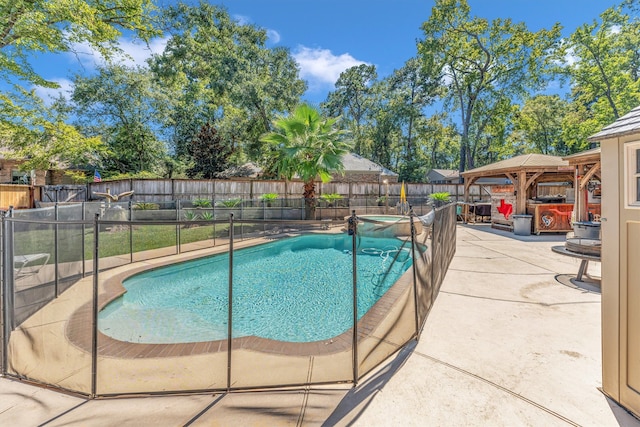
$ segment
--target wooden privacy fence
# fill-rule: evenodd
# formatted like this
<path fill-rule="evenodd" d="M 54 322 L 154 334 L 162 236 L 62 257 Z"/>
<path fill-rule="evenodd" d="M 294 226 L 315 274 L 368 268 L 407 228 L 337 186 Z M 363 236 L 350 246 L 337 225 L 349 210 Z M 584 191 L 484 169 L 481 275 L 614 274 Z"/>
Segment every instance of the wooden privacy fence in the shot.
<path fill-rule="evenodd" d="M 110 181 L 88 184 L 87 200 L 97 199 L 94 193 L 98 192 L 116 194 L 133 191 L 133 200 L 140 202 L 169 202 L 177 200 L 185 201 L 201 198 L 222 200 L 227 199 L 240 199 L 247 200 L 258 199 L 262 194 L 275 193 L 280 198 L 301 198 L 303 193 L 303 183 L 299 181 L 267 180 L 198 180 L 176 179 L 126 179 L 128 180 Z M 387 195 L 391 198 L 399 198 L 401 190 L 402 183 L 356 182 L 332 182 L 326 183 L 316 182 L 316 194 L 339 194 L 345 198 L 370 198 L 374 199 Z M 431 193 L 448 192 L 454 200 L 462 200 L 464 193 L 463 184 L 443 184 L 405 183 L 406 196 L 411 199 L 427 199 Z M 489 187 L 473 184 L 470 189 L 470 196 L 473 201 L 490 198 Z"/>
<path fill-rule="evenodd" d="M 18 209 L 25 208 L 29 208 L 33 207 L 34 201 L 33 199 L 34 195 L 33 187 L 27 185 L 5 184 L 0 184 L 0 210 L 8 210 L 11 206 Z"/>
<path fill-rule="evenodd" d="M 55 203 L 78 202 L 87 201 L 87 185 L 48 185 L 46 186 L 42 186 L 40 190 L 40 201 L 43 203 Z"/>
<path fill-rule="evenodd" d="M 202 198 L 219 200 L 234 199 L 252 200 L 260 198 L 262 194 L 275 193 L 281 199 L 302 199 L 303 183 L 299 181 L 267 180 L 199 180 L 177 179 L 127 179 L 81 185 L 53 185 L 37 186 L 6 184 L 0 184 L 0 210 L 6 210 L 11 206 L 17 209 L 33 208 L 37 201 L 38 207 L 62 203 L 81 202 L 102 199 L 94 194 L 99 192 L 117 194 L 130 191 L 134 191 L 132 199 L 137 202 L 173 202 L 177 200 L 186 201 Z M 373 203 L 377 198 L 388 195 L 390 199 L 399 199 L 402 183 L 356 182 L 316 182 L 316 194 L 339 194 L 346 199 L 365 199 Z M 463 184 L 447 184 L 405 183 L 405 190 L 409 200 L 427 200 L 430 194 L 438 192 L 448 192 L 454 200 L 462 200 L 464 196 Z M 486 200 L 490 198 L 490 187 L 475 184 L 470 187 L 470 201 Z"/>
<path fill-rule="evenodd" d="M 239 199 L 246 200 L 258 200 L 262 194 L 273 193 L 278 194 L 278 199 L 302 199 L 303 185 L 300 181 L 266 180 L 198 180 L 176 179 L 126 179 L 83 185 L 57 185 L 35 186 L 6 184 L 0 186 L 0 210 L 6 210 L 11 206 L 17 209 L 48 206 L 56 204 L 80 202 L 103 199 L 93 193 L 99 192 L 106 193 L 107 189 L 115 195 L 134 190 L 132 201 L 139 202 L 172 203 L 177 200 L 186 201 L 202 198 L 213 200 Z M 327 194 L 339 194 L 346 199 L 359 199 L 360 203 L 375 204 L 377 198 L 388 195 L 391 202 L 399 199 L 402 183 L 358 182 L 317 182 L 316 190 L 318 195 Z M 406 194 L 410 201 L 426 201 L 430 194 L 441 192 L 450 193 L 452 200 L 461 201 L 464 197 L 463 184 L 405 183 Z M 491 185 L 475 184 L 470 187 L 470 202 L 485 201 L 489 200 L 491 195 Z M 537 189 L 537 196 L 565 195 L 569 187 L 565 185 L 539 185 Z"/>

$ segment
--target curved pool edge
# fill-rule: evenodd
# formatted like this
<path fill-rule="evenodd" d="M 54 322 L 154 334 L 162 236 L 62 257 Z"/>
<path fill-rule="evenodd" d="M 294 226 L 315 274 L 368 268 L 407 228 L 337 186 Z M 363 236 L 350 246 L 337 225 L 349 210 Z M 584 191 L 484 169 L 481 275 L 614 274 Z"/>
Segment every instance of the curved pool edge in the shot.
<path fill-rule="evenodd" d="M 168 343 L 156 344 L 121 341 L 107 335 L 98 330 L 98 355 L 102 357 L 129 359 L 152 358 L 163 358 L 215 353 L 228 351 L 228 339 L 185 343 Z M 325 340 L 304 343 L 281 341 L 254 336 L 237 337 L 231 340 L 233 350 L 250 350 L 264 353 L 295 356 L 329 355 L 351 350 L 353 338 L 353 327 L 341 334 Z M 226 253 L 220 250 L 213 252 L 209 250 L 205 253 L 195 253 L 173 255 L 155 259 L 153 263 L 142 261 L 118 267 L 118 271 L 111 274 L 102 283 L 103 290 L 99 295 L 99 311 L 126 292 L 123 283 L 127 278 L 143 272 L 174 264 L 207 257 L 215 253 Z M 381 324 L 389 313 L 390 308 L 396 304 L 404 292 L 408 292 L 411 287 L 412 270 L 408 269 L 358 322 L 359 340 L 366 337 L 361 331 L 373 331 Z M 75 310 L 69 318 L 65 328 L 65 334 L 72 344 L 84 351 L 91 352 L 93 338 L 88 334 L 86 325 L 92 323 L 92 301 L 87 301 Z M 256 246 L 271 241 L 262 239 L 242 247 Z M 107 271 L 100 274 L 111 273 Z"/>

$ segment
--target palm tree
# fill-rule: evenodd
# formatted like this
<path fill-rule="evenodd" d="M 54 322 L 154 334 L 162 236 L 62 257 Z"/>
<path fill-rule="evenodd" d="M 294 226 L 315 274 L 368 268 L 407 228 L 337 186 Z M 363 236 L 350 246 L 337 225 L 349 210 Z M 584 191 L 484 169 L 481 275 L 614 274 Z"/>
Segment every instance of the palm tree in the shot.
<path fill-rule="evenodd" d="M 337 129 L 335 125 L 339 118 L 323 118 L 317 109 L 307 104 L 301 104 L 289 116 L 281 117 L 274 122 L 275 131 L 263 135 L 261 141 L 273 144 L 275 151 L 275 167 L 279 176 L 290 180 L 295 174 L 304 182 L 303 196 L 305 200 L 305 211 L 307 219 L 314 219 L 316 203 L 315 182 L 318 176 L 324 183 L 330 181 L 332 173 L 344 171 L 342 156 L 349 152 L 350 145 L 342 139 L 346 131 Z"/>

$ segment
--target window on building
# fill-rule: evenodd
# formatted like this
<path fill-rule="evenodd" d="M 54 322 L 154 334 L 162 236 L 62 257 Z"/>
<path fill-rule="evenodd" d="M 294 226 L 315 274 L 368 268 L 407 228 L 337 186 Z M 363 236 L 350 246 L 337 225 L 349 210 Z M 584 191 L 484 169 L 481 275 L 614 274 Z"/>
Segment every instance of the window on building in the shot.
<path fill-rule="evenodd" d="M 625 152 L 625 177 L 624 177 L 626 184 L 626 205 L 629 207 L 636 207 L 640 208 L 640 142 L 626 143 Z"/>
<path fill-rule="evenodd" d="M 25 172 L 17 170 L 13 170 L 12 173 L 12 183 L 15 184 L 30 184 L 31 182 L 31 178 L 29 172 Z"/>

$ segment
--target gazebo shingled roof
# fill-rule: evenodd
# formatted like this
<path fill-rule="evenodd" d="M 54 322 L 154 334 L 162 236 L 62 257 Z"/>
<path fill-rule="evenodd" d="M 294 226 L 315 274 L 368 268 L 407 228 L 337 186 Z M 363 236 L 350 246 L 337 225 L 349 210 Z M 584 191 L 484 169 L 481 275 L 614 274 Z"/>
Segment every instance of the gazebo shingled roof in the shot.
<path fill-rule="evenodd" d="M 564 160 L 560 157 L 540 154 L 525 154 L 501 161 L 480 167 L 463 172 L 462 175 L 466 178 L 472 177 L 477 178 L 483 176 L 495 175 L 500 176 L 504 175 L 505 171 L 513 173 L 515 171 L 525 169 L 528 171 L 543 169 L 553 171 L 557 171 L 559 167 L 568 166 L 568 162 Z"/>
<path fill-rule="evenodd" d="M 563 157 L 563 159 L 568 161 L 570 165 L 583 163 L 587 162 L 595 161 L 600 162 L 601 150 L 600 146 L 592 149 L 569 155 Z"/>

